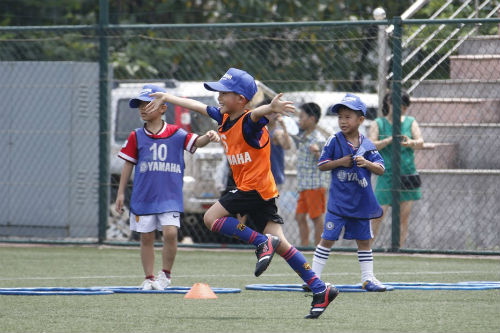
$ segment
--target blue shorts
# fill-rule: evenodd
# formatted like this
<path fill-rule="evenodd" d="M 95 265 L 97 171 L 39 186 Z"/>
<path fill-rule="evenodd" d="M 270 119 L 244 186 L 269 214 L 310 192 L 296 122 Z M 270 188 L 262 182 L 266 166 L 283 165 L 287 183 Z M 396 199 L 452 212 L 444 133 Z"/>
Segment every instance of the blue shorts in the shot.
<path fill-rule="evenodd" d="M 343 238 L 345 239 L 366 240 L 373 238 L 373 232 L 372 234 L 371 224 L 369 219 L 363 219 L 349 218 L 343 217 L 333 214 L 328 210 L 325 217 L 324 227 L 323 232 L 321 238 L 328 240 L 335 241 L 339 239 L 342 230 L 345 226 L 345 230 Z"/>

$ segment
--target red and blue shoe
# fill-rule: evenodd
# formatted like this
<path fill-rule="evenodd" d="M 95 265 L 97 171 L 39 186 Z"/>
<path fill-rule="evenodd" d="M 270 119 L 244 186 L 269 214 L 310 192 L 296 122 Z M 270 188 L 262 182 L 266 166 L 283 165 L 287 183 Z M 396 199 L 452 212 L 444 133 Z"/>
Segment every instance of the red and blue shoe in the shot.
<path fill-rule="evenodd" d="M 258 245 L 255 252 L 257 257 L 257 261 L 255 271 L 255 276 L 257 277 L 261 275 L 267 268 L 271 262 L 276 250 L 280 243 L 279 237 L 268 234 L 265 235 L 269 238 L 266 241 Z"/>

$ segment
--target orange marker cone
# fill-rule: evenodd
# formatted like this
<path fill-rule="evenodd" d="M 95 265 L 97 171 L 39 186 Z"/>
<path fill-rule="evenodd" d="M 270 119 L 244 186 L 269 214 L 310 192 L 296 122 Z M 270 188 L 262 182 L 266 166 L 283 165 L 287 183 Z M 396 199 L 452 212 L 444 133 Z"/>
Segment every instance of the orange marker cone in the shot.
<path fill-rule="evenodd" d="M 215 299 L 218 297 L 217 296 L 209 286 L 208 284 L 204 283 L 195 283 L 184 297 L 184 298 L 191 299 Z"/>

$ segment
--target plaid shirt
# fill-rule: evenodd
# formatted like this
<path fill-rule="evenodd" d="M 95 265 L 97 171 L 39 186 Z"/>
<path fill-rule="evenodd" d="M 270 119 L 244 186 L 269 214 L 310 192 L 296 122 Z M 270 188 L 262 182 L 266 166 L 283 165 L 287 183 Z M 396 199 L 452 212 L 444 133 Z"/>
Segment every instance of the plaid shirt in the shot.
<path fill-rule="evenodd" d="M 299 192 L 307 189 L 328 188 L 330 172 L 321 172 L 317 167 L 318 159 L 309 149 L 310 145 L 317 144 L 321 152 L 321 150 L 326 141 L 322 134 L 317 130 L 313 130 L 309 135 L 303 133 L 299 135 L 300 140 L 297 155 L 297 188 Z"/>

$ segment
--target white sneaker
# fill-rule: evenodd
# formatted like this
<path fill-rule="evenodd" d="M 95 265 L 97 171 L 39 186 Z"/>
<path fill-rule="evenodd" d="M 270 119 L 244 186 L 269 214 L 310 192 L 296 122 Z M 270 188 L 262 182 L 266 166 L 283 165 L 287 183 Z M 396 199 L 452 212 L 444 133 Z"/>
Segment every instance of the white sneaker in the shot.
<path fill-rule="evenodd" d="M 141 284 L 140 288 L 145 291 L 150 290 L 163 290 L 165 289 L 161 287 L 160 283 L 156 280 L 147 279 Z"/>
<path fill-rule="evenodd" d="M 156 289 L 159 290 L 163 290 L 169 286 L 171 285 L 171 279 L 169 279 L 163 271 L 159 271 L 156 278 L 155 277 L 155 282 L 158 284 L 160 289 Z"/>
<path fill-rule="evenodd" d="M 152 287 L 152 283 L 153 281 L 149 279 L 145 279 L 147 280 L 144 280 L 140 287 L 143 290 L 150 290 L 154 289 Z"/>

